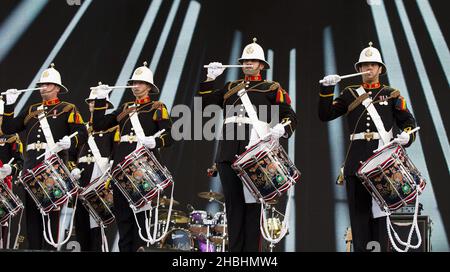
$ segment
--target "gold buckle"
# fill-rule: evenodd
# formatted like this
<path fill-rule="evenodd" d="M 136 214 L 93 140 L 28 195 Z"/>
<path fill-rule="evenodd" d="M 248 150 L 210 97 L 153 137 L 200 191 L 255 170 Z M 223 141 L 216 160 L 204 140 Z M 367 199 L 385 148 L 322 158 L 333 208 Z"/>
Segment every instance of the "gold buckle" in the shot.
<path fill-rule="evenodd" d="M 42 149 L 43 148 L 43 144 L 39 142 L 37 142 L 36 144 L 35 142 L 35 147 L 36 151 L 38 151 L 39 153 L 40 149 Z"/>
<path fill-rule="evenodd" d="M 136 140 L 136 136 L 134 135 L 128 135 L 128 140 L 130 144 L 134 142 Z"/>
<path fill-rule="evenodd" d="M 374 137 L 374 133 L 372 132 L 368 132 L 370 133 L 364 133 L 364 138 L 367 140 L 365 141 L 369 141 L 373 139 Z"/>

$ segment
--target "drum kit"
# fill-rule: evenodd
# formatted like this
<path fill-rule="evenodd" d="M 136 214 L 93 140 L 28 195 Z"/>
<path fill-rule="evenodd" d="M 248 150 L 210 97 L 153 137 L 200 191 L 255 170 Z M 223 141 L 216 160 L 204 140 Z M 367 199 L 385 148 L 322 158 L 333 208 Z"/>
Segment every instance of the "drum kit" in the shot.
<path fill-rule="evenodd" d="M 190 205 L 191 212 L 187 215 L 184 211 L 173 210 L 170 222 L 171 226 L 170 229 L 161 241 L 159 248 L 185 251 L 208 252 L 226 252 L 228 243 L 227 226 L 224 202 L 221 201 L 224 196 L 218 192 L 199 192 L 198 197 L 219 203 L 224 207 L 224 211 L 217 212 L 213 215 L 204 210 L 196 210 Z M 162 210 L 162 218 L 167 218 L 167 210 Z M 162 219 L 159 224 L 160 228 L 164 227 L 164 222 Z"/>

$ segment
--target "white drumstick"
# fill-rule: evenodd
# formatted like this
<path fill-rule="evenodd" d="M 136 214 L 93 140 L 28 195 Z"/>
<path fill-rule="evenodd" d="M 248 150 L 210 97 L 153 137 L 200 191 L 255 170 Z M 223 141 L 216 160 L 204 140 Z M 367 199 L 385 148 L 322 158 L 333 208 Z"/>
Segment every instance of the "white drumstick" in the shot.
<path fill-rule="evenodd" d="M 202 67 L 207 68 L 233 68 L 250 67 L 254 67 L 251 65 L 225 65 L 217 66 L 205 65 Z"/>
<path fill-rule="evenodd" d="M 40 87 L 38 88 L 33 88 L 25 89 L 17 90 L 18 93 L 21 93 L 29 91 L 34 91 L 43 89 L 45 88 Z M 6 95 L 6 92 L 2 92 L 1 95 Z"/>
<path fill-rule="evenodd" d="M 395 139 L 393 140 L 381 147 L 373 151 L 373 153 L 375 153 L 394 143 L 395 141 Z M 420 128 L 421 127 L 417 127 L 407 132 L 408 136 L 409 135 L 419 130 Z"/>
<path fill-rule="evenodd" d="M 165 131 L 165 129 L 163 129 L 159 131 L 152 136 L 156 138 L 161 136 Z"/>
<path fill-rule="evenodd" d="M 134 88 L 138 86 L 108 86 L 109 89 L 125 89 Z M 90 87 L 91 90 L 98 88 L 98 86 L 96 87 Z"/>
<path fill-rule="evenodd" d="M 69 138 L 70 139 L 74 137 L 78 134 L 78 131 L 75 132 L 68 136 Z M 36 158 L 36 160 L 38 160 L 44 156 L 45 156 L 45 155 L 47 152 L 47 151 L 45 152 Z M 52 149 L 48 150 L 48 152 L 52 152 L 52 151 L 58 147 L 56 144 Z"/>
<path fill-rule="evenodd" d="M 371 71 L 366 71 L 364 72 L 363 72 L 351 74 L 340 76 L 339 75 L 340 79 L 343 79 L 357 76 L 365 74 L 369 74 L 370 72 Z M 319 81 L 319 83 L 323 83 L 324 81 L 323 79 Z"/>

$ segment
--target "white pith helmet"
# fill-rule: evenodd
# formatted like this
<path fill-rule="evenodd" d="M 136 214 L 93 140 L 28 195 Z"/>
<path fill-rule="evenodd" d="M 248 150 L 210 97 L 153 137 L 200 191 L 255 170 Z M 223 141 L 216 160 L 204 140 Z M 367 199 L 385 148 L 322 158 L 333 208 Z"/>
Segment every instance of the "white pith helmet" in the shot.
<path fill-rule="evenodd" d="M 382 60 L 381 55 L 378 49 L 374 47 L 372 47 L 373 42 L 369 42 L 369 47 L 364 48 L 361 52 L 360 54 L 359 61 L 356 63 L 354 65 L 356 71 L 359 72 L 359 68 L 360 64 L 370 62 L 377 63 L 381 65 L 383 67 L 381 75 L 385 74 L 387 70 L 385 65 Z"/>
<path fill-rule="evenodd" d="M 157 94 L 158 92 L 159 94 L 159 88 L 154 84 L 153 77 L 153 72 L 147 67 L 148 63 L 144 61 L 143 66 L 137 68 L 134 72 L 131 79 L 128 80 L 128 84 L 131 85 L 133 81 L 142 81 L 147 83 L 150 84 Z"/>
<path fill-rule="evenodd" d="M 61 76 L 59 72 L 54 68 L 55 64 L 53 63 L 52 63 L 49 68 L 43 71 L 41 75 L 40 79 L 37 85 L 48 83 L 55 84 L 61 87 L 61 92 L 59 93 L 68 93 L 68 89 L 63 85 L 62 86 Z"/>
<path fill-rule="evenodd" d="M 242 64 L 244 60 L 253 60 L 255 59 L 260 61 L 264 63 L 265 66 L 264 69 L 270 69 L 270 65 L 269 64 L 265 59 L 265 54 L 263 49 L 260 45 L 256 43 L 257 38 L 253 38 L 253 43 L 248 44 L 243 50 L 241 58 L 237 60 Z"/>

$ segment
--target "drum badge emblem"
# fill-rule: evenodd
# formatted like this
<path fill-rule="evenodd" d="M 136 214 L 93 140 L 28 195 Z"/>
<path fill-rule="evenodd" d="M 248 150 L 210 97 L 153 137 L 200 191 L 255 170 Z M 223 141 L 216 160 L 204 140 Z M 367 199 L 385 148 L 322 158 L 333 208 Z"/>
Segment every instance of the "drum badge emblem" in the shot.
<path fill-rule="evenodd" d="M 248 46 L 250 47 L 247 47 L 246 52 L 247 54 L 251 54 L 255 51 L 254 50 L 252 46 Z"/>

